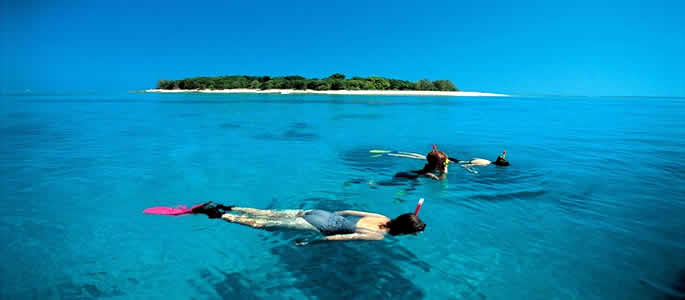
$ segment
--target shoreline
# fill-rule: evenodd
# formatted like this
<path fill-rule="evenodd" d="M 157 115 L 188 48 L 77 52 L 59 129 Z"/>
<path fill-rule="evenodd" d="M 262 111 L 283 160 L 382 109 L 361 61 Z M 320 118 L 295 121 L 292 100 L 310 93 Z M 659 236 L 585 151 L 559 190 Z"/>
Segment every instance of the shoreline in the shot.
<path fill-rule="evenodd" d="M 455 91 L 431 91 L 397 90 L 328 90 L 324 91 L 310 90 L 278 89 L 261 90 L 255 89 L 234 89 L 212 90 L 176 90 L 154 89 L 149 89 L 142 91 L 146 93 L 201 93 L 236 94 L 244 93 L 259 94 L 313 94 L 336 95 L 353 95 L 376 96 L 454 96 L 485 97 L 507 97 L 510 95 L 492 93 Z"/>

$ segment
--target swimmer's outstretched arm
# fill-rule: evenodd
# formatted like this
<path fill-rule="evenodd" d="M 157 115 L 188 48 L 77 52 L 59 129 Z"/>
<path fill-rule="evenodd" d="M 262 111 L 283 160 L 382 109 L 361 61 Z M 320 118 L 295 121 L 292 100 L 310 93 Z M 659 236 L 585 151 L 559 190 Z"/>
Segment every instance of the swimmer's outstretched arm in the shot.
<path fill-rule="evenodd" d="M 417 154 L 419 153 L 403 152 L 398 152 L 396 153 L 389 153 L 386 155 L 391 156 L 399 157 L 410 158 L 420 160 L 426 160 L 426 159 L 425 155 Z"/>
<path fill-rule="evenodd" d="M 439 180 L 439 177 L 429 172 L 430 173 L 425 173 L 424 176 L 431 178 L 435 180 Z"/>
<path fill-rule="evenodd" d="M 443 173 L 439 176 L 436 175 L 430 172 L 423 174 L 425 176 L 431 178 L 435 180 L 441 180 L 445 178 L 446 178 L 446 173 Z"/>
<path fill-rule="evenodd" d="M 357 216 L 366 217 L 364 216 L 373 217 L 378 217 L 387 218 L 386 216 L 374 213 L 365 212 L 352 210 L 342 210 L 344 211 L 340 211 L 334 212 L 338 215 L 343 216 Z"/>
<path fill-rule="evenodd" d="M 377 233 L 353 233 L 349 234 L 342 234 L 327 236 L 320 240 L 333 241 L 357 240 L 380 240 L 384 238 L 385 237 L 381 234 Z"/>
<path fill-rule="evenodd" d="M 385 237 L 381 234 L 368 232 L 370 233 L 360 233 L 342 234 L 327 236 L 326 237 L 309 242 L 305 241 L 301 241 L 295 242 L 299 246 L 303 246 L 313 244 L 321 243 L 329 241 L 340 241 L 363 240 L 381 240 Z"/>

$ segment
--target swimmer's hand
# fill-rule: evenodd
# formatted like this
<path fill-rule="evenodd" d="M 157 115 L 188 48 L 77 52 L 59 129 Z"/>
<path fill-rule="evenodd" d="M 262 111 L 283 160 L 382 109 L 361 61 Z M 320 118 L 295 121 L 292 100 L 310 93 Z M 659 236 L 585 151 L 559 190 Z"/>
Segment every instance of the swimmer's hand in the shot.
<path fill-rule="evenodd" d="M 310 241 L 303 239 L 296 239 L 295 244 L 298 246 L 306 246 L 316 244 L 324 243 L 327 240 L 323 239 L 315 239 L 311 241 Z"/>
<path fill-rule="evenodd" d="M 435 180 L 439 180 L 441 179 L 437 176 L 431 173 L 428 173 L 424 174 L 428 177 L 429 177 Z"/>
<path fill-rule="evenodd" d="M 310 244 L 310 242 L 304 239 L 296 239 L 295 242 L 296 245 L 299 246 L 305 246 Z"/>

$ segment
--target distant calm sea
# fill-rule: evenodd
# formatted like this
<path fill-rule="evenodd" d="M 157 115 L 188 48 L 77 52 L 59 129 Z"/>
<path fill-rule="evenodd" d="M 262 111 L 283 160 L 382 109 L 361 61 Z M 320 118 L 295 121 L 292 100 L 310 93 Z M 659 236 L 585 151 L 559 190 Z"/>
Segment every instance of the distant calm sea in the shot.
<path fill-rule="evenodd" d="M 261 299 L 663 299 L 685 264 L 685 99 L 639 98 L 560 98 L 549 97 L 475 98 L 292 95 L 262 95 L 122 94 L 0 96 L 0 258 L 0 299 Z M 143 208 L 160 205 L 196 204 L 207 200 L 261 208 L 308 208 L 369 210 L 393 216 L 411 211 L 419 197 L 427 199 L 420 216 L 428 224 L 424 234 L 375 242 L 355 242 L 296 247 L 293 240 L 308 234 L 260 231 L 199 216 L 174 217 L 142 215 Z M 507 168 L 486 167 L 474 175 L 452 165 L 447 181 L 387 182 L 395 172 L 422 167 L 421 161 L 383 156 L 373 158 L 368 150 L 381 149 L 427 153 L 433 144 L 458 159 L 477 157 L 493 159 L 504 149 L 512 165 Z"/>

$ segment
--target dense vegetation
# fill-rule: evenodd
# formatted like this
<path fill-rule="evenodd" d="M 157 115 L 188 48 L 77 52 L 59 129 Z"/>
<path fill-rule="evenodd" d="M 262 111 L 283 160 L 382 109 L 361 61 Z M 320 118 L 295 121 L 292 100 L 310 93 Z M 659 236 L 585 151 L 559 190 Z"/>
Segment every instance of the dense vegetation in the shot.
<path fill-rule="evenodd" d="M 323 79 L 312 78 L 308 79 L 301 76 L 284 76 L 280 77 L 258 76 L 234 76 L 200 77 L 177 80 L 158 80 L 157 89 L 208 89 L 212 90 L 223 89 L 258 89 L 265 90 L 269 89 L 328 90 L 411 90 L 434 91 L 459 91 L 450 80 L 438 80 L 432 81 L 423 79 L 416 82 L 378 77 L 353 77 L 347 80 L 343 74 L 337 73 Z"/>

